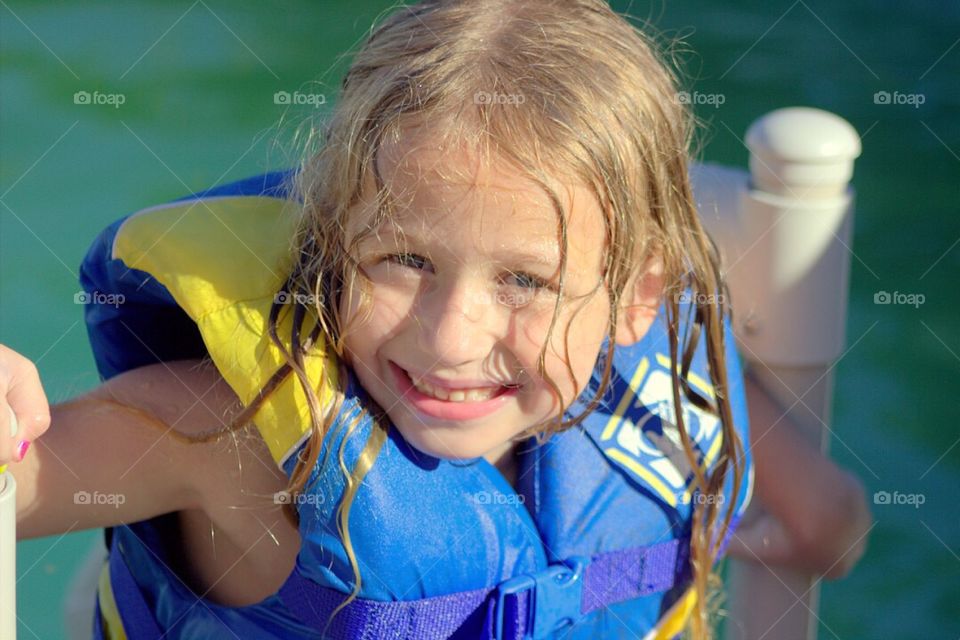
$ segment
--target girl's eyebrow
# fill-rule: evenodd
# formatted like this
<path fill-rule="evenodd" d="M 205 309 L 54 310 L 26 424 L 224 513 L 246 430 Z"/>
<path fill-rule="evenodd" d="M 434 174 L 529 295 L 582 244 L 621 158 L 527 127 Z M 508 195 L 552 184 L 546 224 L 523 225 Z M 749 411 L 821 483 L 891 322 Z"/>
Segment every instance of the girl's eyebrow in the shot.
<path fill-rule="evenodd" d="M 529 262 L 553 266 L 554 265 L 559 265 L 559 252 L 555 243 L 547 242 L 542 243 L 532 243 L 525 245 L 525 249 L 505 249 L 496 253 L 510 260 L 522 262 Z"/>
<path fill-rule="evenodd" d="M 516 247 L 505 247 L 491 252 L 492 256 L 499 258 L 503 261 L 514 262 L 523 262 L 555 266 L 559 266 L 559 248 L 556 242 L 550 241 L 530 241 Z M 404 244 L 417 247 L 427 246 L 431 243 L 414 233 L 402 232 L 404 233 L 380 233 L 372 234 L 368 239 L 389 242 L 403 237 Z M 429 240 L 436 242 L 439 238 L 434 237 Z"/>

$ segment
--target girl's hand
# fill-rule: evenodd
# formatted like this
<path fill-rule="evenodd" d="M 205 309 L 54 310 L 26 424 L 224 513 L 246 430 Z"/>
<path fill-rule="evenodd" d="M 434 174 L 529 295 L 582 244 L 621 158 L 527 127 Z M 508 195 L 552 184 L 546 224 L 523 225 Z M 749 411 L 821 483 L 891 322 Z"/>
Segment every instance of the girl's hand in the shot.
<path fill-rule="evenodd" d="M 822 522 L 812 526 L 808 539 L 803 539 L 797 532 L 790 533 L 777 518 L 764 512 L 738 529 L 731 538 L 728 550 L 730 554 L 744 560 L 777 566 L 784 566 L 820 575 L 829 580 L 845 577 L 859 561 L 866 549 L 865 533 L 872 522 L 864 504 L 863 509 L 854 511 L 842 521 L 836 520 L 833 524 L 840 525 L 833 529 L 830 523 Z"/>
<path fill-rule="evenodd" d="M 848 574 L 865 553 L 873 524 L 862 483 L 855 475 L 840 468 L 804 437 L 793 422 L 783 417 L 781 407 L 748 375 L 745 386 L 751 421 L 750 437 L 755 466 L 754 496 L 765 513 L 736 532 L 731 540 L 730 553 L 747 560 L 788 567 L 834 579 Z"/>
<path fill-rule="evenodd" d="M 41 384 L 37 370 L 33 362 L 5 346 L 0 344 L 0 470 L 11 462 L 21 462 L 30 444 L 44 433 L 50 425 L 50 411 L 46 395 Z"/>

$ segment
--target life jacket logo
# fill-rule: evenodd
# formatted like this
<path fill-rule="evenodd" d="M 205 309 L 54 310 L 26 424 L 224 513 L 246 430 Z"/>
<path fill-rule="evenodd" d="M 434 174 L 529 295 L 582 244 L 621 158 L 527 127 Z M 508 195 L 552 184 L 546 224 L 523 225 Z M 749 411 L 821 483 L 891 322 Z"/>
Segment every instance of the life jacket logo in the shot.
<path fill-rule="evenodd" d="M 614 462 L 656 493 L 672 506 L 689 503 L 691 498 L 690 490 L 694 477 L 682 443 L 676 422 L 668 357 L 658 353 L 653 363 L 647 358 L 642 359 L 628 384 L 623 384 L 623 393 L 600 438 L 604 453 Z M 695 446 L 698 461 L 710 465 L 714 463 L 721 445 L 721 424 L 719 418 L 691 404 L 681 395 L 681 405 L 685 426 Z M 691 373 L 689 381 L 700 393 L 713 399 L 713 388 L 706 380 Z"/>

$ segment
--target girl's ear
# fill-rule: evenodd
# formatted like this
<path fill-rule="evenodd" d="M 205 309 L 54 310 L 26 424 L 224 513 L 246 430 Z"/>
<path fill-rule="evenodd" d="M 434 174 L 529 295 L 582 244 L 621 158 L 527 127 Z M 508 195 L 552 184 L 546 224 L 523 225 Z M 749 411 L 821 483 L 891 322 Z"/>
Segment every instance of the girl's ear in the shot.
<path fill-rule="evenodd" d="M 655 319 L 662 300 L 664 281 L 664 271 L 662 259 L 658 256 L 653 256 L 646 261 L 641 269 L 633 274 L 625 287 L 618 309 L 618 322 L 616 344 L 620 346 L 629 346 L 638 342 L 644 337 Z"/>

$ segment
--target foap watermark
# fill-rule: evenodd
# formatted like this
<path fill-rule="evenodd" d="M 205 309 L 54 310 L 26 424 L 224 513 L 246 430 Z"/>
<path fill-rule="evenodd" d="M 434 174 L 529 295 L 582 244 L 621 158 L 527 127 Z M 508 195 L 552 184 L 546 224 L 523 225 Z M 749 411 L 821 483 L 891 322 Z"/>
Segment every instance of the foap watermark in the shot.
<path fill-rule="evenodd" d="M 906 293 L 897 291 L 891 292 L 883 291 L 879 291 L 874 293 L 874 304 L 883 305 L 908 305 L 917 308 L 925 303 L 925 295 L 921 293 Z"/>
<path fill-rule="evenodd" d="M 676 101 L 681 104 L 704 105 L 712 106 L 717 109 L 726 102 L 725 94 L 719 93 L 704 93 L 696 91 L 690 92 L 682 91 L 677 93 L 675 97 Z"/>
<path fill-rule="evenodd" d="M 874 493 L 873 500 L 875 505 L 910 505 L 917 509 L 926 502 L 925 494 L 919 493 L 902 493 L 898 491 L 889 492 L 887 491 L 878 491 Z"/>
<path fill-rule="evenodd" d="M 297 91 L 292 92 L 282 91 L 274 92 L 273 101 L 275 105 L 308 105 L 316 107 L 326 104 L 326 95 L 321 93 L 316 94 L 312 93 L 305 93 Z"/>
<path fill-rule="evenodd" d="M 73 93 L 73 102 L 77 105 L 103 105 L 112 106 L 117 109 L 126 102 L 126 98 L 125 94 L 119 93 L 103 93 L 99 91 L 90 92 L 81 90 Z"/>
<path fill-rule="evenodd" d="M 474 104 L 481 104 L 522 105 L 525 101 L 525 95 L 521 93 L 506 93 L 479 91 L 474 94 Z"/>
<path fill-rule="evenodd" d="M 926 102 L 925 94 L 919 93 L 914 94 L 902 93 L 898 91 L 889 92 L 887 91 L 879 91 L 874 93 L 873 100 L 874 104 L 881 105 L 908 105 L 917 108 Z"/>
<path fill-rule="evenodd" d="M 474 493 L 471 497 L 478 504 L 487 505 L 525 504 L 525 496 L 518 494 L 507 494 L 496 491 L 479 491 Z"/>
<path fill-rule="evenodd" d="M 280 291 L 274 295 L 274 302 L 278 304 L 291 304 L 295 303 L 303 306 L 312 307 L 316 307 L 322 305 L 325 299 L 323 294 L 305 294 L 301 292 L 294 292 Z"/>
<path fill-rule="evenodd" d="M 697 292 L 684 291 L 675 295 L 675 300 L 677 304 L 719 305 L 726 304 L 726 299 L 725 295 L 721 293 L 717 294 L 708 294 Z"/>
<path fill-rule="evenodd" d="M 300 493 L 294 494 L 286 490 L 281 490 L 273 494 L 273 503 L 277 505 L 294 505 L 298 506 L 305 505 L 318 505 L 323 504 L 325 499 L 323 494 L 317 493 Z"/>
<path fill-rule="evenodd" d="M 498 291 L 491 293 L 477 293 L 474 299 L 477 303 L 487 305 L 502 305 L 510 307 L 521 307 L 531 303 L 534 299 L 536 294 L 534 290 L 524 290 L 520 289 L 515 291 Z"/>
<path fill-rule="evenodd" d="M 125 303 L 125 298 L 124 294 L 118 293 L 106 293 L 98 291 L 88 292 L 83 291 L 73 294 L 74 304 L 81 304 L 85 305 L 89 304 L 106 305 L 117 307 Z"/>
<path fill-rule="evenodd" d="M 85 491 L 78 491 L 74 493 L 73 500 L 74 504 L 79 505 L 104 506 L 111 506 L 118 508 L 126 502 L 126 498 L 124 494 L 118 493 L 102 493 L 98 491 L 91 492 Z"/>
<path fill-rule="evenodd" d="M 722 494 L 706 494 L 698 492 L 693 495 L 692 503 L 699 505 L 713 505 L 711 504 L 721 505 L 725 504 L 726 496 Z"/>

